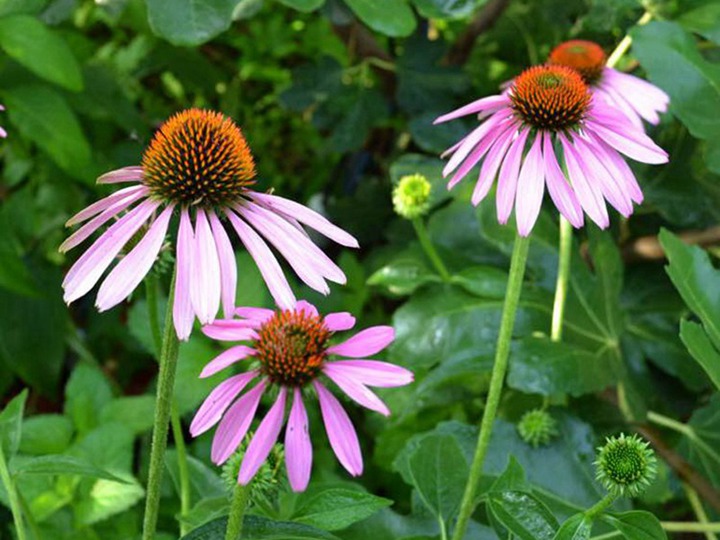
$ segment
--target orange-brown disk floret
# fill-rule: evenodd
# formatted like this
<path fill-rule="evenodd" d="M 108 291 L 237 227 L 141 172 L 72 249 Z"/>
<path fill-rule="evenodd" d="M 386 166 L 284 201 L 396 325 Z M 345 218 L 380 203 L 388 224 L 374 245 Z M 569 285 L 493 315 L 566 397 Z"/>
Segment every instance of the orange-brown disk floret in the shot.
<path fill-rule="evenodd" d="M 176 114 L 160 126 L 142 157 L 143 179 L 153 195 L 167 201 L 190 205 L 199 205 L 206 208 L 229 205 L 238 201 L 246 187 L 254 183 L 255 164 L 247 142 L 239 127 L 229 118 L 217 112 L 195 109 L 189 109 Z"/>
<path fill-rule="evenodd" d="M 284 386 L 301 387 L 314 379 L 319 373 L 327 356 L 326 352 L 328 341 L 332 334 L 319 316 L 310 314 L 303 311 L 286 310 L 277 313 L 262 325 L 258 332 L 258 338 L 254 344 L 257 352 L 255 356 L 261 365 L 260 371 L 269 378 L 271 382 Z"/>
<path fill-rule="evenodd" d="M 548 59 L 548 63 L 552 65 L 559 65 L 569 67 L 577 70 L 588 84 L 593 84 L 599 79 L 606 64 L 606 56 L 604 50 L 597 44 L 591 41 L 579 40 L 570 40 L 559 45 L 551 52 Z"/>
<path fill-rule="evenodd" d="M 561 66 L 535 66 L 526 70 L 517 77 L 510 92 L 512 106 L 517 116 L 525 123 L 540 129 L 555 131 L 562 131 L 574 127 L 583 119 L 591 101 L 591 95 L 587 86 L 580 75 L 572 69 Z"/>

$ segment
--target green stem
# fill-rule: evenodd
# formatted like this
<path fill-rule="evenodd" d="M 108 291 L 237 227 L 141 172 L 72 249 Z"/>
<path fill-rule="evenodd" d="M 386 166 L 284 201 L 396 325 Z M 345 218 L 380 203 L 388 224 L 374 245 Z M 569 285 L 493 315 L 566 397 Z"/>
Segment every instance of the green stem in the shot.
<path fill-rule="evenodd" d="M 177 456 L 180 488 L 180 502 L 181 506 L 180 517 L 183 518 L 189 513 L 191 501 L 191 490 L 189 468 L 187 454 L 187 449 L 184 438 L 180 417 L 176 403 L 173 403 L 171 413 L 171 423 Z M 189 532 L 188 528 L 184 520 L 180 519 L 180 527 L 181 537 Z"/>
<path fill-rule="evenodd" d="M 226 532 L 225 540 L 238 540 L 242 537 L 243 521 L 251 489 L 251 484 L 243 486 L 238 482 L 234 488 Z"/>
<path fill-rule="evenodd" d="M 9 501 L 18 540 L 27 540 L 23 522 L 23 517 L 19 495 L 14 482 L 10 474 L 2 445 L 0 442 L 0 478 L 7 494 Z"/>
<path fill-rule="evenodd" d="M 433 264 L 444 281 L 449 281 L 451 277 L 447 269 L 434 246 L 429 236 L 423 221 L 422 218 L 415 218 L 411 220 L 419 241 L 424 251 L 428 258 Z"/>
<path fill-rule="evenodd" d="M 150 540 L 154 538 L 157 524 L 160 496 L 161 481 L 164 468 L 164 456 L 166 451 L 173 392 L 179 347 L 179 343 L 173 323 L 172 310 L 175 275 L 173 275 L 166 313 L 162 345 L 160 353 L 155 412 L 150 457 L 149 471 L 143 529 L 142 540 Z"/>
<path fill-rule="evenodd" d="M 564 312 L 568 288 L 569 275 L 572 252 L 572 226 L 569 221 L 560 215 L 559 253 L 558 270 L 552 316 L 551 333 L 551 341 L 561 341 Z"/>
<path fill-rule="evenodd" d="M 632 39 L 628 33 L 621 41 L 610 55 L 606 63 L 606 67 L 613 68 L 627 51 L 632 43 Z M 652 19 L 653 15 L 648 11 L 646 11 L 636 24 L 638 26 L 646 24 Z"/>
<path fill-rule="evenodd" d="M 697 492 L 692 487 L 687 484 L 682 484 L 689 502 L 699 522 L 704 525 L 709 525 L 709 520 Z M 714 531 L 706 530 L 705 533 L 706 540 L 718 540 L 718 537 L 714 533 Z"/>
<path fill-rule="evenodd" d="M 483 414 L 476 449 L 471 466 L 456 525 L 452 536 L 452 540 L 460 540 L 464 537 L 470 518 L 475 507 L 475 497 L 489 443 L 493 425 L 500 399 L 509 356 L 512 336 L 518 304 L 521 292 L 530 241 L 529 237 L 522 237 L 518 235 L 515 241 L 511 262 L 508 282 L 497 343 L 495 358 L 489 389 Z"/>
<path fill-rule="evenodd" d="M 653 411 L 648 411 L 647 415 L 647 419 L 654 423 L 671 429 L 685 436 L 692 441 L 695 446 L 718 464 L 720 464 L 720 453 L 717 452 L 700 437 L 697 434 L 692 427 L 688 425 Z"/>
<path fill-rule="evenodd" d="M 597 516 L 602 513 L 617 499 L 618 495 L 609 492 L 606 496 L 590 508 L 584 512 L 585 516 L 591 519 L 593 519 Z"/>
<path fill-rule="evenodd" d="M 663 529 L 669 532 L 696 532 L 700 533 L 707 532 L 720 533 L 720 523 L 717 522 L 713 523 L 687 522 L 661 522 Z"/>

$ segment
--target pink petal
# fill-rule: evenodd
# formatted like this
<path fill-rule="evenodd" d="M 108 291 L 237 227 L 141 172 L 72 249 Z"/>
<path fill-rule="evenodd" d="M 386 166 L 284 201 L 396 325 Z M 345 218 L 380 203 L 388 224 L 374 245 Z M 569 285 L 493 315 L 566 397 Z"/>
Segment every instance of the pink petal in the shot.
<path fill-rule="evenodd" d="M 141 181 L 143 177 L 143 169 L 139 166 L 129 166 L 104 174 L 97 179 L 97 184 L 108 184 L 128 182 L 134 182 Z"/>
<path fill-rule="evenodd" d="M 213 339 L 221 341 L 243 341 L 257 339 L 257 334 L 254 329 L 240 324 L 234 325 L 220 324 L 216 321 L 202 327 L 202 333 Z M 242 323 L 245 321 L 232 321 L 236 323 Z"/>
<path fill-rule="evenodd" d="M 304 300 L 299 300 L 296 305 L 295 308 L 296 311 L 302 311 L 311 316 L 319 316 L 318 310 L 315 306 Z"/>
<path fill-rule="evenodd" d="M 293 400 L 285 435 L 285 457 L 288 479 L 292 489 L 296 492 L 304 491 L 307 487 L 310 477 L 313 452 L 309 432 L 308 416 L 303 401 L 301 392 L 297 387 L 294 391 Z"/>
<path fill-rule="evenodd" d="M 282 309 L 292 309 L 297 301 L 275 257 L 259 235 L 234 213 L 228 210 L 226 213 L 241 240 L 257 265 L 277 305 Z"/>
<path fill-rule="evenodd" d="M 230 241 L 225 230 L 215 212 L 209 212 L 210 223 L 217 251 L 220 270 L 221 284 L 221 295 L 223 307 L 223 313 L 226 318 L 232 317 L 235 306 L 237 275 L 237 270 L 235 254 Z"/>
<path fill-rule="evenodd" d="M 390 326 L 375 326 L 362 331 L 340 344 L 328 348 L 327 353 L 354 358 L 360 358 L 374 354 L 386 348 L 395 339 L 395 330 Z"/>
<path fill-rule="evenodd" d="M 269 454 L 278 438 L 280 430 L 283 424 L 287 391 L 283 386 L 280 391 L 276 401 L 260 424 L 248 447 L 240 468 L 238 479 L 240 484 L 247 485 L 257 472 Z"/>
<path fill-rule="evenodd" d="M 347 376 L 347 372 L 343 372 L 342 369 L 338 370 L 333 367 L 331 363 L 326 363 L 323 369 L 323 373 L 334 382 L 353 400 L 362 406 L 380 413 L 386 416 L 390 416 L 390 411 L 378 396 L 361 383 L 351 377 Z"/>
<path fill-rule="evenodd" d="M 358 248 L 358 242 L 354 237 L 342 229 L 338 227 L 321 215 L 305 206 L 294 201 L 277 196 L 268 194 L 253 193 L 252 198 L 261 201 L 267 206 L 276 210 L 282 213 L 287 217 L 291 217 L 331 239 L 341 245 L 354 248 Z"/>
<path fill-rule="evenodd" d="M 484 111 L 492 110 L 509 105 L 509 97 L 502 95 L 496 95 L 482 98 L 439 117 L 432 123 L 435 124 L 441 123 L 467 115 Z"/>
<path fill-rule="evenodd" d="M 325 316 L 324 321 L 325 326 L 331 331 L 342 331 L 351 329 L 354 327 L 356 320 L 354 316 L 347 312 L 339 312 L 335 313 L 331 313 Z"/>
<path fill-rule="evenodd" d="M 106 197 L 95 202 L 76 214 L 66 222 L 65 226 L 69 227 L 86 220 L 105 210 L 118 201 L 123 199 L 127 196 L 140 192 L 146 195 L 149 193 L 149 189 L 143 185 L 133 185 L 119 190 Z"/>
<path fill-rule="evenodd" d="M 412 372 L 402 367 L 389 363 L 372 360 L 339 360 L 341 361 L 326 362 L 325 367 L 332 366 L 332 370 L 336 372 L 340 372 L 366 385 L 378 387 L 392 387 L 403 386 L 409 384 L 414 381 L 414 376 Z"/>
<path fill-rule="evenodd" d="M 485 197 L 494 183 L 497 172 L 504 157 L 519 127 L 518 125 L 512 125 L 510 129 L 499 135 L 490 149 L 482 165 L 475 188 L 474 188 L 471 201 L 474 206 L 477 206 Z"/>
<path fill-rule="evenodd" d="M 270 309 L 265 308 L 247 307 L 240 307 L 235 310 L 235 315 L 245 318 L 254 320 L 262 324 L 269 319 L 275 314 L 275 311 Z"/>
<path fill-rule="evenodd" d="M 479 160 L 490 145 L 497 136 L 498 132 L 503 131 L 502 127 L 508 122 L 507 116 L 500 113 L 496 113 L 465 137 L 462 144 L 454 153 L 442 171 L 443 177 L 445 177 L 459 166 L 468 155 L 472 155 L 458 172 L 453 179 L 453 185 L 458 181 L 454 179 L 460 176 L 464 176 Z"/>
<path fill-rule="evenodd" d="M 211 448 L 211 460 L 218 465 L 224 463 L 235 451 L 241 443 L 251 424 L 256 412 L 259 403 L 267 384 L 265 379 L 251 390 L 242 396 L 224 415 L 216 431 Z"/>
<path fill-rule="evenodd" d="M 582 208 L 574 192 L 565 177 L 556 159 L 552 139 L 550 133 L 545 133 L 543 137 L 543 155 L 546 180 L 548 191 L 555 205 L 563 216 L 577 229 L 583 225 L 584 220 Z"/>
<path fill-rule="evenodd" d="M 219 308 L 221 291 L 220 276 L 220 266 L 218 258 L 218 252 L 205 211 L 197 207 L 196 214 L 194 255 L 192 265 L 192 275 L 190 281 L 190 293 L 192 305 L 196 315 L 202 324 L 209 324 L 214 320 Z"/>
<path fill-rule="evenodd" d="M 322 416 L 331 446 L 335 454 L 342 465 L 351 475 L 357 476 L 363 473 L 363 463 L 359 443 L 355 430 L 347 414 L 338 401 L 324 386 L 317 381 L 313 381 L 313 385 L 318 395 Z"/>
<path fill-rule="evenodd" d="M 587 214 L 600 228 L 606 228 L 609 224 L 609 218 L 602 194 L 598 188 L 588 179 L 579 163 L 574 149 L 571 143 L 561 134 L 560 138 L 564 152 L 564 158 L 570 180 L 580 203 Z"/>
<path fill-rule="evenodd" d="M 194 233 L 187 208 L 183 208 L 181 212 L 179 229 L 176 250 L 176 273 L 173 303 L 173 320 L 177 335 L 180 340 L 187 340 L 191 333 L 194 320 L 194 316 L 190 296 L 191 265 L 193 257 Z"/>
<path fill-rule="evenodd" d="M 516 219 L 519 235 L 525 237 L 530 234 L 539 214 L 543 199 L 545 182 L 541 148 L 541 135 L 537 134 L 535 138 L 521 168 L 518 179 L 516 202 Z"/>
<path fill-rule="evenodd" d="M 229 378 L 218 385 L 213 390 L 203 402 L 199 408 L 192 421 L 189 431 L 192 436 L 196 437 L 208 430 L 217 423 L 235 398 L 247 385 L 251 381 L 257 376 L 258 372 L 255 370 L 249 372 L 237 375 Z"/>
<path fill-rule="evenodd" d="M 96 305 L 101 312 L 111 308 L 121 302 L 131 294 L 149 271 L 155 261 L 164 241 L 171 216 L 174 208 L 169 205 L 153 223 L 148 231 L 133 249 L 124 257 L 119 262 L 102 283 L 97 296 Z"/>
<path fill-rule="evenodd" d="M 621 185 L 621 189 L 626 190 L 632 201 L 638 204 L 642 203 L 644 197 L 641 189 L 631 169 L 619 153 L 615 150 L 603 142 L 592 135 L 588 134 L 590 144 L 613 178 Z"/>
<path fill-rule="evenodd" d="M 513 206 L 513 202 L 516 195 L 516 188 L 526 140 L 530 130 L 526 128 L 520 132 L 518 136 L 511 144 L 500 169 L 496 199 L 497 215 L 499 223 L 503 224 L 507 223 Z"/>
<path fill-rule="evenodd" d="M 257 352 L 253 348 L 242 345 L 238 345 L 230 348 L 225 351 L 206 364 L 199 376 L 201 378 L 205 378 L 213 375 L 238 361 L 254 355 Z"/>
<path fill-rule="evenodd" d="M 633 159 L 640 162 L 652 164 L 661 164 L 668 162 L 668 157 L 667 153 L 654 143 L 652 140 L 639 130 L 629 131 L 631 130 L 616 131 L 607 125 L 588 120 L 586 123 L 587 130 L 597 134 L 602 140 L 620 152 Z"/>

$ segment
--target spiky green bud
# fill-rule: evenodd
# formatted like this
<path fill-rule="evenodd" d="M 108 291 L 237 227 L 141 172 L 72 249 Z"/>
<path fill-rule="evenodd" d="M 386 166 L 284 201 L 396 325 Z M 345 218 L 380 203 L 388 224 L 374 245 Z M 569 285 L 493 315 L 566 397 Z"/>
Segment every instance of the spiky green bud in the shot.
<path fill-rule="evenodd" d="M 262 465 L 251 482 L 251 492 L 250 501 L 260 495 L 267 497 L 279 489 L 281 480 L 279 472 L 284 458 L 284 451 L 282 445 L 276 444 L 271 451 L 268 457 Z M 238 449 L 228 460 L 222 467 L 221 477 L 226 486 L 230 497 L 238 481 L 239 471 L 249 443 L 252 438 L 252 434 L 248 434 L 243 441 Z"/>
<path fill-rule="evenodd" d="M 392 199 L 395 212 L 402 217 L 409 219 L 413 219 L 423 215 L 429 210 L 429 201 L 431 190 L 431 184 L 424 175 L 418 174 L 403 176 L 393 191 Z"/>
<path fill-rule="evenodd" d="M 653 452 L 648 443 L 635 434 L 628 436 L 621 434 L 617 437 L 610 437 L 606 439 L 606 444 L 598 449 L 598 454 L 595 462 L 596 470 L 596 477 L 608 491 L 620 496 L 635 497 L 642 493 L 651 483 L 655 478 L 657 471 L 657 461 Z"/>
<path fill-rule="evenodd" d="M 534 447 L 548 444 L 554 437 L 558 435 L 557 423 L 553 417 L 546 411 L 542 409 L 533 409 L 524 414 L 517 426 L 518 432 L 523 441 Z"/>

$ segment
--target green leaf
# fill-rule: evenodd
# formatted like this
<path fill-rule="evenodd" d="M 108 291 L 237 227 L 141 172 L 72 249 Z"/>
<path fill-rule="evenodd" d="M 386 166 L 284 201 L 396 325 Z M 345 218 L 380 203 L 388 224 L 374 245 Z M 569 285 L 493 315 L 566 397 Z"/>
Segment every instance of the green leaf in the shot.
<path fill-rule="evenodd" d="M 580 513 L 572 516 L 563 523 L 552 540 L 586 540 L 590 538 L 592 527 L 592 520 L 588 519 L 584 514 Z"/>
<path fill-rule="evenodd" d="M 716 43 L 720 43 L 720 5 L 716 2 L 710 2 L 682 14 L 677 20 L 686 30 L 696 33 Z"/>
<path fill-rule="evenodd" d="M 87 497 L 75 504 L 73 508 L 76 518 L 81 524 L 91 525 L 107 518 L 125 511 L 141 501 L 145 494 L 143 487 L 134 479 L 126 483 L 120 483 L 102 479 L 94 483 Z"/>
<path fill-rule="evenodd" d="M 336 536 L 316 528 L 307 525 L 289 522 L 277 521 L 264 517 L 246 514 L 243 525 L 243 537 L 249 540 L 338 540 Z M 219 518 L 203 525 L 184 536 L 179 540 L 220 540 L 224 538 L 227 525 L 227 518 Z"/>
<path fill-rule="evenodd" d="M 7 461 L 18 451 L 21 438 L 24 409 L 28 394 L 28 390 L 24 389 L 7 404 L 0 414 L 0 444 L 2 444 L 2 450 Z"/>
<path fill-rule="evenodd" d="M 232 22 L 232 14 L 239 0 L 147 0 L 148 14 L 148 20 L 151 28 L 154 33 L 175 45 L 188 46 L 195 46 L 208 41 L 228 29 Z"/>
<path fill-rule="evenodd" d="M 19 13 L 36 14 L 40 12 L 50 0 L 0 0 L 0 17 Z"/>
<path fill-rule="evenodd" d="M 644 511 L 628 511 L 630 512 L 607 514 L 603 515 L 601 519 L 610 524 L 615 528 L 622 533 L 623 537 L 628 540 L 666 540 L 667 536 L 659 520 L 651 513 Z"/>
<path fill-rule="evenodd" d="M 11 57 L 39 76 L 73 91 L 78 91 L 82 89 L 83 83 L 79 64 L 70 49 L 62 38 L 35 18 L 24 15 L 14 15 L 0 18 L 0 47 Z"/>
<path fill-rule="evenodd" d="M 12 122 L 24 136 L 35 143 L 43 150 L 65 171 L 73 177 L 84 179 L 83 171 L 90 162 L 90 147 L 74 113 L 61 95 L 45 85 L 28 85 L 8 88 L 2 94 Z"/>
<path fill-rule="evenodd" d="M 489 508 L 498 521 L 506 528 L 520 539 L 525 540 L 552 540 L 559 526 L 557 520 L 546 506 L 531 494 L 519 491 L 504 491 L 500 492 L 492 492 L 488 498 Z"/>
<path fill-rule="evenodd" d="M 560 342 L 553 342 L 546 338 L 528 337 L 514 343 L 507 381 L 509 387 L 528 393 L 535 393 L 547 396 L 564 393 L 576 396 L 600 391 L 617 382 L 617 376 L 612 369 L 603 358 L 574 346 Z"/>
<path fill-rule="evenodd" d="M 74 430 L 72 421 L 68 417 L 58 414 L 47 414 L 29 417 L 24 421 L 20 446 L 20 451 L 25 454 L 37 455 L 58 454 L 66 450 L 70 444 Z"/>
<path fill-rule="evenodd" d="M 391 500 L 359 491 L 337 488 L 331 488 L 323 491 L 314 496 L 299 508 L 292 517 L 293 521 L 313 526 L 324 530 L 333 531 L 343 529 L 356 522 L 366 519 L 381 509 L 392 504 Z"/>
<path fill-rule="evenodd" d="M 15 475 L 79 475 L 108 480 L 121 483 L 128 483 L 127 481 L 105 470 L 94 465 L 83 459 L 73 456 L 57 454 L 36 457 L 22 462 L 22 464 L 12 469 Z"/>
<path fill-rule="evenodd" d="M 277 0 L 278 2 L 287 6 L 295 9 L 302 12 L 310 12 L 315 10 L 322 6 L 325 2 L 325 0 Z"/>
<path fill-rule="evenodd" d="M 451 282 L 459 285 L 468 292 L 481 298 L 500 299 L 504 299 L 507 287 L 507 274 L 503 271 L 495 267 L 485 266 L 475 266 L 464 270 L 452 276 Z"/>
<path fill-rule="evenodd" d="M 30 272 L 22 258 L 23 250 L 20 245 L 13 230 L 14 229 L 6 211 L 0 215 L 0 226 L 4 232 L 0 239 L 0 286 L 5 288 L 12 292 L 23 295 L 32 296 L 38 296 L 39 292 Z"/>
<path fill-rule="evenodd" d="M 489 490 L 490 494 L 494 492 L 499 493 L 507 491 L 529 491 L 530 486 L 527 482 L 525 473 L 522 467 L 514 456 L 510 455 L 508 460 L 508 464 L 506 468 L 495 480 Z"/>
<path fill-rule="evenodd" d="M 720 109 L 720 67 L 705 60 L 698 50 L 694 38 L 677 24 L 663 21 L 650 23 L 633 29 L 631 33 L 633 40 L 633 51 L 647 72 L 651 81 L 667 92 L 670 97 L 671 109 L 687 127 L 694 137 L 706 140 L 708 145 L 708 153 L 717 153 L 720 142 L 720 118 L 706 112 Z M 707 164 L 716 172 L 720 171 L 720 159 L 715 159 Z"/>
<path fill-rule="evenodd" d="M 687 457 L 689 462 L 714 485 L 720 485 L 720 394 L 714 393 L 707 405 L 696 410 L 692 415 L 683 432 L 683 438 L 679 446 L 680 452 Z"/>
<path fill-rule="evenodd" d="M 477 8 L 486 3 L 486 0 L 413 0 L 420 14 L 426 18 L 442 18 L 453 19 L 462 18 L 471 15 Z"/>
<path fill-rule="evenodd" d="M 222 497 L 228 503 L 227 492 L 225 484 L 216 471 L 206 465 L 201 461 L 191 455 L 187 455 L 187 460 L 192 499 L 196 500 L 209 499 L 217 497 Z M 176 450 L 172 449 L 166 452 L 165 459 L 165 464 L 178 494 L 180 494 L 180 475 L 179 470 L 178 455 Z"/>
<path fill-rule="evenodd" d="M 100 412 L 99 419 L 99 423 L 117 422 L 122 423 L 133 430 L 138 435 L 150 430 L 152 427 L 154 419 L 155 397 L 147 394 L 142 396 L 126 396 L 114 399 L 105 404 Z"/>
<path fill-rule="evenodd" d="M 440 277 L 429 269 L 428 265 L 414 253 L 408 253 L 399 256 L 372 274 L 368 279 L 368 285 L 381 286 L 393 295 L 405 296 L 411 294 L 418 288 L 429 283 L 438 283 L 442 281 Z"/>
<path fill-rule="evenodd" d="M 691 355 L 703 368 L 715 385 L 717 389 L 720 389 L 720 352 L 716 349 L 702 326 L 691 321 L 683 320 L 680 325 L 680 336 Z"/>
<path fill-rule="evenodd" d="M 374 30 L 392 37 L 403 37 L 412 34 L 416 26 L 415 16 L 406 0 L 346 0 L 348 5 L 362 21 Z"/>
<path fill-rule="evenodd" d="M 79 364 L 72 373 L 65 389 L 65 414 L 72 419 L 78 433 L 83 434 L 98 426 L 101 412 L 106 405 L 112 401 L 112 390 L 104 374 L 97 368 L 87 364 Z"/>

